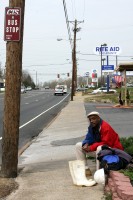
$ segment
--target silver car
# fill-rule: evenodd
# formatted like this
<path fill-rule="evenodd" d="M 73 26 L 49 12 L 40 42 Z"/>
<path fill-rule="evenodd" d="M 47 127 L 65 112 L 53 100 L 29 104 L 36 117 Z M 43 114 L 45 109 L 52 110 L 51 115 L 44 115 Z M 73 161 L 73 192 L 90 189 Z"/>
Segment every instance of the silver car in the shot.
<path fill-rule="evenodd" d="M 64 88 L 59 86 L 56 86 L 55 88 L 54 95 L 55 95 L 59 94 L 64 95 Z"/>
<path fill-rule="evenodd" d="M 92 94 L 105 93 L 107 93 L 107 87 L 103 87 L 99 88 L 95 90 L 92 91 Z M 114 89 L 109 89 L 109 92 L 111 93 L 115 93 L 118 92 Z"/>

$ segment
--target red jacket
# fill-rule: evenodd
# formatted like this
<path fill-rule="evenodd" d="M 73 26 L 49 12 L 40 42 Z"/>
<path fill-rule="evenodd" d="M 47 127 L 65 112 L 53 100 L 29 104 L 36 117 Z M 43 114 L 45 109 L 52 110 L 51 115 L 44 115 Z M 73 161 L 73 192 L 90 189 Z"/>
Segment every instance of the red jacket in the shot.
<path fill-rule="evenodd" d="M 101 126 L 100 126 L 101 142 L 96 142 L 90 145 L 90 151 L 96 151 L 97 147 L 105 144 L 109 146 L 109 147 L 116 148 L 123 150 L 122 144 L 120 142 L 119 137 L 118 135 L 108 123 L 103 120 L 102 121 Z"/>

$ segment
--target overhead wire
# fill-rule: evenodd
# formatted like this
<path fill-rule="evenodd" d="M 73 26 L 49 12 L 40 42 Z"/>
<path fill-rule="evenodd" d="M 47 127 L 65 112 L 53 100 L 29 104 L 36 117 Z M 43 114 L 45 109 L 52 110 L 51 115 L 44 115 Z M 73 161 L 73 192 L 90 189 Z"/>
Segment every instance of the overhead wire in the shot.
<path fill-rule="evenodd" d="M 93 61 L 98 61 L 100 60 L 96 60 L 86 59 L 78 59 L 84 61 L 90 61 L 88 62 Z M 129 61 L 131 60 L 118 60 L 121 61 Z M 109 60 L 112 61 L 117 61 L 115 60 Z M 133 61 L 131 61 L 131 62 L 132 62 Z"/>
<path fill-rule="evenodd" d="M 40 66 L 47 66 L 60 65 L 68 65 L 72 63 L 62 63 L 60 64 L 41 64 L 29 65 L 26 66 L 24 64 L 23 67 L 27 67 Z"/>
<path fill-rule="evenodd" d="M 93 53 L 94 54 L 90 53 L 91 54 L 87 53 L 83 53 L 79 52 L 78 54 L 83 55 L 87 55 L 85 56 L 89 55 L 98 56 L 102 56 L 100 55 L 101 54 L 97 55 Z M 133 57 L 133 55 L 131 56 L 118 55 L 117 56 L 118 57 L 130 57 L 128 58 Z M 108 55 L 109 57 L 111 56 L 115 56 L 117 55 Z M 103 56 L 105 56 L 104 54 Z M 107 56 L 107 55 L 106 54 L 106 56 Z"/>
<path fill-rule="evenodd" d="M 65 0 L 63 0 L 63 4 L 65 15 L 67 27 L 69 39 L 71 47 L 71 50 L 73 48 L 72 45 L 72 39 L 70 29 L 68 17 L 67 11 L 66 4 Z"/>

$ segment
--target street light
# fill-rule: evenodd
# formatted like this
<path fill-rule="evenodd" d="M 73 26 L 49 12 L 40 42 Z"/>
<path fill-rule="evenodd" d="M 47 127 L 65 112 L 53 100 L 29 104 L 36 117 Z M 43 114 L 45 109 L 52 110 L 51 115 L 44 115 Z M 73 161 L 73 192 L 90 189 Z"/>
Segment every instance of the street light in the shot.
<path fill-rule="evenodd" d="M 102 47 L 104 47 L 108 45 L 105 43 L 103 44 L 101 44 L 101 49 L 100 47 L 101 55 L 101 86 L 102 84 Z"/>
<path fill-rule="evenodd" d="M 105 62 L 106 58 L 103 58 L 102 60 L 103 62 L 103 66 L 104 64 L 104 60 Z"/>
<path fill-rule="evenodd" d="M 103 73 L 102 81 L 103 85 L 105 81 L 104 75 Z M 104 62 L 106 59 L 107 58 L 102 58 L 102 61 L 104 67 Z"/>

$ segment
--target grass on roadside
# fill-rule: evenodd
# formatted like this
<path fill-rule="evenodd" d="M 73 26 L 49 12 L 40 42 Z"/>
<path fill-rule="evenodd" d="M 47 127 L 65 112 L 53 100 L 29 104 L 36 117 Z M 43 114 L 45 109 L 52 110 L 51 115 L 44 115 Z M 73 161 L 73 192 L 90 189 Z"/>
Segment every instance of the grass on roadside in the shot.
<path fill-rule="evenodd" d="M 103 101 L 101 102 L 110 103 L 114 103 L 118 104 L 119 102 L 119 94 L 121 90 L 122 101 L 123 100 L 125 99 L 125 95 L 124 91 L 125 92 L 124 88 L 119 89 L 121 88 L 115 90 L 117 90 L 117 93 L 109 93 L 95 94 L 91 94 L 92 90 L 93 89 L 89 90 L 89 89 L 82 94 L 85 96 L 86 96 L 85 100 L 86 104 L 88 102 L 94 101 L 99 102 Z M 130 101 L 132 104 L 133 102 L 133 88 L 127 88 L 128 90 Z"/>
<path fill-rule="evenodd" d="M 124 137 L 120 138 L 120 140 L 124 148 L 124 151 L 131 155 L 133 158 L 133 137 Z M 129 177 L 132 182 L 133 180 L 133 164 L 129 165 L 127 169 L 123 169 L 119 171 L 122 172 L 124 175 Z"/>
<path fill-rule="evenodd" d="M 112 194 L 110 193 L 105 193 L 103 197 L 102 196 L 102 200 L 112 200 Z"/>
<path fill-rule="evenodd" d="M 96 95 L 90 95 L 87 97 L 86 95 L 85 101 L 86 103 L 89 102 L 93 101 L 100 102 L 102 101 L 104 103 L 108 102 L 109 103 L 118 103 L 118 94 L 98 94 Z"/>
<path fill-rule="evenodd" d="M 120 140 L 124 148 L 124 151 L 133 156 L 133 137 L 121 137 Z"/>

